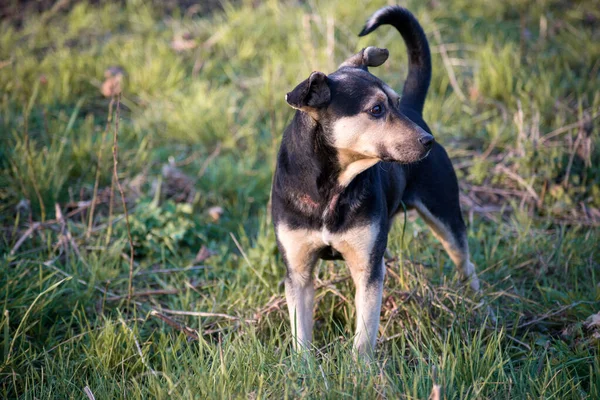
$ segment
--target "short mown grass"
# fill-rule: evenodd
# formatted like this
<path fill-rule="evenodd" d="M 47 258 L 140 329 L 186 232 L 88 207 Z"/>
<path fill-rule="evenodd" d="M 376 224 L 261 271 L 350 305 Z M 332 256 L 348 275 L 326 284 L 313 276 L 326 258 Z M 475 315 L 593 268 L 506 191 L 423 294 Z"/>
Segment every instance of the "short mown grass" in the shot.
<path fill-rule="evenodd" d="M 267 211 L 272 172 L 281 134 L 293 114 L 283 96 L 314 69 L 330 73 L 348 56 L 369 44 L 390 49 L 390 61 L 372 71 L 400 91 L 406 71 L 406 51 L 398 33 L 386 27 L 363 39 L 356 36 L 368 16 L 386 2 L 308 1 L 227 2 L 215 7 L 131 0 L 122 2 L 63 2 L 38 14 L 31 11 L 0 23 L 0 398 L 344 398 L 427 398 L 438 384 L 443 398 L 600 398 L 600 162 L 598 121 L 600 114 L 600 10 L 596 1 L 570 2 L 558 0 L 403 2 L 421 20 L 432 46 L 434 73 L 424 114 L 438 140 L 449 150 L 459 176 L 471 253 L 485 286 L 482 296 L 470 292 L 461 284 L 445 251 L 415 215 L 400 216 L 389 238 L 390 249 L 377 357 L 373 362 L 357 362 L 351 352 L 354 319 L 353 286 L 343 263 L 319 263 L 314 350 L 309 358 L 293 354 L 282 284 L 284 272 Z M 106 69 L 122 68 L 121 94 L 111 99 L 101 95 Z M 114 177 L 113 142 L 118 127 L 117 170 L 128 210 L 129 236 L 120 191 Z"/>

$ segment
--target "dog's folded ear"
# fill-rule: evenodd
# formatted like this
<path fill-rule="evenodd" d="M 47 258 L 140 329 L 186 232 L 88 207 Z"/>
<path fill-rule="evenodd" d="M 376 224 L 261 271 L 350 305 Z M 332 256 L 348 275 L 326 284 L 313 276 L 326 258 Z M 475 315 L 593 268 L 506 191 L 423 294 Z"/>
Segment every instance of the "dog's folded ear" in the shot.
<path fill-rule="evenodd" d="M 317 114 L 316 110 L 325 106 L 330 102 L 331 94 L 327 81 L 327 76 L 321 72 L 312 72 L 308 79 L 302 82 L 294 89 L 286 95 L 286 102 L 293 108 L 307 112 L 316 119 Z"/>
<path fill-rule="evenodd" d="M 389 56 L 389 52 L 387 49 L 374 47 L 371 46 L 363 49 L 359 52 L 349 58 L 343 63 L 340 66 L 340 68 L 347 67 L 361 68 L 362 69 L 367 70 L 367 67 L 376 67 L 381 65 L 387 60 Z"/>

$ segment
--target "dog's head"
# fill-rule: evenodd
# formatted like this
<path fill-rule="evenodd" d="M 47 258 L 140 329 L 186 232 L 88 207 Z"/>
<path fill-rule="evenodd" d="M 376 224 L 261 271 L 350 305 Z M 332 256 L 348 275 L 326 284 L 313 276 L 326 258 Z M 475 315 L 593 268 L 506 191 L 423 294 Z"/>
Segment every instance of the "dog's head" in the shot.
<path fill-rule="evenodd" d="M 426 156 L 434 143 L 433 136 L 425 131 L 403 114 L 399 108 L 399 95 L 381 80 L 369 73 L 368 68 L 379 66 L 387 60 L 389 54 L 387 50 L 373 47 L 368 47 L 345 61 L 337 71 L 328 76 L 320 72 L 314 72 L 285 97 L 289 105 L 308 114 L 322 126 L 326 141 L 337 150 L 342 167 L 358 161 L 364 166 L 374 164 L 380 160 L 402 163 L 412 163 L 420 160 Z"/>

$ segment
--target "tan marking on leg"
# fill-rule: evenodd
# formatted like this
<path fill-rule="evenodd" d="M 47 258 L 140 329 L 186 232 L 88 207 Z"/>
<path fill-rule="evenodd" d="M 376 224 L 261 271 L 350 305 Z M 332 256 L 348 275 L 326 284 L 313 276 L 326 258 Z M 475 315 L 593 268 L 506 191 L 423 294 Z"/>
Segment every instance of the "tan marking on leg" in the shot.
<path fill-rule="evenodd" d="M 313 275 L 313 269 L 317 259 L 317 251 L 322 245 L 320 238 L 320 232 L 306 229 L 296 230 L 289 229 L 285 224 L 280 224 L 277 228 L 277 237 L 285 253 L 288 271 L 288 275 L 285 281 L 285 290 L 292 331 L 294 348 L 298 350 L 303 347 L 308 347 L 312 339 L 314 294 Z"/>
<path fill-rule="evenodd" d="M 327 240 L 330 245 L 344 256 L 344 260 L 350 265 L 365 269 L 368 265 L 370 254 L 373 248 L 379 232 L 380 228 L 378 224 L 372 224 L 350 229 L 342 233 L 328 233 Z"/>
<path fill-rule="evenodd" d="M 475 291 L 480 291 L 480 284 L 474 266 L 470 260 L 468 246 L 466 238 L 464 240 L 464 246 L 460 245 L 457 238 L 452 234 L 452 232 L 444 223 L 434 216 L 431 213 L 421 202 L 417 201 L 415 207 L 420 215 L 425 221 L 431 229 L 434 235 L 442 244 L 444 248 L 460 272 L 464 279 L 468 280 L 471 288 Z"/>
<path fill-rule="evenodd" d="M 377 338 L 380 317 L 381 301 L 383 286 L 383 275 L 385 271 L 385 266 L 382 259 L 378 265 L 371 265 L 371 253 L 378 236 L 380 227 L 376 224 L 355 228 L 338 235 L 329 235 L 333 247 L 340 252 L 346 261 L 356 287 L 355 303 L 356 307 L 356 332 L 354 342 L 354 349 L 360 355 L 371 355 Z M 383 268 L 382 277 L 379 281 L 370 283 L 371 268 Z"/>
<path fill-rule="evenodd" d="M 365 355 L 371 355 L 375 347 L 380 319 L 383 287 L 383 277 L 385 273 L 385 265 L 382 259 L 379 265 L 371 266 L 382 268 L 382 279 L 368 285 L 368 280 L 370 271 L 362 271 L 362 273 L 354 273 L 353 276 L 356 287 L 356 297 L 355 301 L 356 307 L 356 317 L 357 319 L 356 332 L 354 340 L 354 347 L 358 354 Z"/>

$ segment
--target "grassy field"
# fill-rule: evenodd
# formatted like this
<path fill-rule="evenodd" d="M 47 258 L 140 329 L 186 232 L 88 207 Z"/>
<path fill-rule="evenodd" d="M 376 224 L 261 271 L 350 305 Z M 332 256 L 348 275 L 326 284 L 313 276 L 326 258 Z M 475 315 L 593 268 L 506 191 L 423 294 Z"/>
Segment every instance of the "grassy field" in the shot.
<path fill-rule="evenodd" d="M 406 71 L 406 51 L 398 33 L 386 27 L 365 38 L 356 37 L 364 22 L 385 1 L 244 1 L 213 7 L 133 0 L 120 2 L 60 2 L 43 12 L 13 13 L 0 24 L 0 398 L 46 399 L 51 398 L 392 398 L 425 399 L 438 387 L 442 398 L 600 399 L 600 133 L 600 1 L 510 0 L 403 1 L 421 20 L 432 46 L 434 73 L 424 114 L 439 142 L 448 149 L 458 173 L 472 256 L 485 286 L 482 297 L 465 290 L 442 247 L 414 214 L 399 218 L 389 240 L 394 259 L 389 261 L 377 358 L 373 363 L 354 362 L 351 351 L 354 320 L 353 287 L 343 263 L 319 263 L 314 357 L 303 360 L 292 353 L 282 282 L 284 272 L 267 211 L 273 166 L 281 134 L 293 114 L 283 96 L 314 70 L 332 72 L 346 57 L 369 44 L 390 49 L 390 61 L 373 72 L 400 91 Z M 489 319 L 483 300 L 495 310 L 497 321 Z"/>

